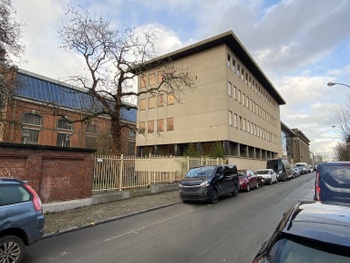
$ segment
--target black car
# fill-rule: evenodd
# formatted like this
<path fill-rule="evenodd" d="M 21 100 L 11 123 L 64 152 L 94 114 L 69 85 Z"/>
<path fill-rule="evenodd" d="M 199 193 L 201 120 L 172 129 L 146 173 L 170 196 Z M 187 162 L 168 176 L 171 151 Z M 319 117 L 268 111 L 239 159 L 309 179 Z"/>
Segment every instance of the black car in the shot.
<path fill-rule="evenodd" d="M 188 171 L 183 179 L 179 184 L 180 188 L 180 196 L 184 202 L 191 201 L 209 201 L 212 203 L 216 203 L 219 197 L 230 193 L 235 196 L 237 195 L 239 188 L 239 182 L 236 165 L 210 165 L 206 166 L 201 166 L 192 168 Z"/>
<path fill-rule="evenodd" d="M 329 203 L 350 203 L 350 162 L 328 162 L 326 163 L 322 163 L 317 166 L 317 170 L 315 178 L 315 189 L 314 200 Z"/>
<path fill-rule="evenodd" d="M 7 178 L 0 178 L 0 216 L 0 242 L 0 262 L 20 263 L 24 255 L 25 245 L 30 245 L 40 240 L 44 232 L 44 218 L 41 201 L 35 190 L 28 185 L 25 181 Z"/>
<path fill-rule="evenodd" d="M 302 262 L 315 263 L 327 263 L 334 262 L 341 263 L 350 262 L 350 212 L 348 206 L 323 204 L 319 202 L 312 201 L 308 202 L 299 202 L 286 212 L 275 231 L 269 240 L 263 244 L 252 263 L 298 263 Z"/>

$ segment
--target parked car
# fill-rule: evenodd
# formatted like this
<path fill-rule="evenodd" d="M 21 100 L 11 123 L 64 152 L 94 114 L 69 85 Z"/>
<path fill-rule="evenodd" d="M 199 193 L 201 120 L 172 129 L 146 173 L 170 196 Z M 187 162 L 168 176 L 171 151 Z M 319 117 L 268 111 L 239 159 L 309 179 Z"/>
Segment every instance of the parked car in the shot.
<path fill-rule="evenodd" d="M 309 173 L 309 170 L 306 162 L 299 162 L 295 164 L 295 167 L 299 168 L 301 170 L 301 174 L 305 174 Z"/>
<path fill-rule="evenodd" d="M 261 177 L 263 180 L 264 184 L 270 184 L 270 185 L 274 183 L 278 183 L 277 175 L 274 171 L 273 169 L 260 169 L 255 172 L 255 173 L 259 179 Z"/>
<path fill-rule="evenodd" d="M 337 205 L 329 205 L 316 202 L 305 202 L 299 202 L 293 206 L 284 214 L 282 219 L 268 241 L 264 243 L 254 259 L 253 263 L 268 263 L 272 262 L 291 263 L 303 262 L 314 263 L 325 263 L 334 262 L 341 263 L 350 262 L 350 220 L 349 207 Z"/>
<path fill-rule="evenodd" d="M 0 214 L 4 216 L 0 216 L 0 262 L 20 263 L 23 257 L 25 250 L 25 245 L 30 245 L 40 240 L 44 232 L 44 217 L 42 207 L 42 202 L 37 194 L 25 181 L 7 178 L 0 178 Z"/>
<path fill-rule="evenodd" d="M 180 196 L 184 202 L 191 201 L 209 201 L 214 204 L 218 202 L 219 197 L 227 194 L 231 194 L 235 197 L 238 193 L 239 187 L 239 181 L 237 173 L 237 169 L 236 165 L 211 165 L 207 166 L 201 166 L 192 168 L 186 173 L 185 177 L 181 180 L 179 184 L 180 188 Z"/>
<path fill-rule="evenodd" d="M 292 172 L 292 168 L 288 160 L 284 158 L 278 158 L 276 159 L 271 159 L 267 161 L 266 168 L 269 169 L 273 169 L 277 175 L 278 181 L 285 181 L 289 179 L 293 178 Z"/>
<path fill-rule="evenodd" d="M 350 203 L 350 162 L 329 162 L 325 163 L 318 164 L 315 179 L 315 190 L 314 199 L 318 201 L 324 202 L 339 203 Z"/>
<path fill-rule="evenodd" d="M 299 167 L 296 167 L 292 168 L 292 173 L 295 178 L 300 176 L 301 174 L 301 169 Z"/>
<path fill-rule="evenodd" d="M 239 179 L 240 185 L 240 190 L 243 190 L 248 192 L 253 188 L 259 188 L 259 184 L 257 176 L 252 170 L 247 170 L 247 169 L 245 170 L 238 170 Z"/>

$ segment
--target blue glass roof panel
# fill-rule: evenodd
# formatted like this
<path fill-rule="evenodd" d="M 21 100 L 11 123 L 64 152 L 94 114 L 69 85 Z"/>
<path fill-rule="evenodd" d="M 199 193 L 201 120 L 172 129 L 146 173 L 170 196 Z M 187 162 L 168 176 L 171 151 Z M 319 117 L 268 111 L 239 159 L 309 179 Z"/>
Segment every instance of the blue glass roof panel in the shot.
<path fill-rule="evenodd" d="M 101 107 L 101 104 L 98 102 L 91 96 L 87 93 L 81 90 L 74 88 L 70 88 L 63 84 L 61 85 L 57 83 L 53 82 L 34 76 L 20 72 L 17 72 L 17 87 L 15 92 L 17 96 L 33 100 L 38 101 L 55 104 L 61 106 L 82 111 L 90 109 L 93 104 Z M 132 122 L 136 122 L 136 110 L 132 109 L 128 110 L 122 107 L 121 113 L 124 120 Z"/>

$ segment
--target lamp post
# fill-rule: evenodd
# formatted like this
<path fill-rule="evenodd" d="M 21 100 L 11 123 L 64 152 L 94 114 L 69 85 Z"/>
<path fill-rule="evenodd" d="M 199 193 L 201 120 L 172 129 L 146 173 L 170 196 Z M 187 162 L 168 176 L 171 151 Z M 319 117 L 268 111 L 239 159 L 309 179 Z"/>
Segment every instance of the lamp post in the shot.
<path fill-rule="evenodd" d="M 350 88 L 350 85 L 345 84 L 341 83 L 332 82 L 328 82 L 327 85 L 328 86 L 330 87 L 336 85 L 342 85 Z"/>

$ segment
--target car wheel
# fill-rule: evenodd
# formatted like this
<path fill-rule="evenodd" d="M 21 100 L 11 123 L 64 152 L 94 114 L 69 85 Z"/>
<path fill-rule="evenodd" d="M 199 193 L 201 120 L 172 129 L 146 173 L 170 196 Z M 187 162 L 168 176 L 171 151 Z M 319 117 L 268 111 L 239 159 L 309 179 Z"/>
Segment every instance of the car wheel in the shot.
<path fill-rule="evenodd" d="M 17 263 L 21 261 L 24 255 L 25 247 L 24 243 L 21 239 L 16 236 L 9 235 L 4 237 L 0 239 L 0 256 L 1 262 Z"/>
<path fill-rule="evenodd" d="M 233 196 L 237 196 L 238 194 L 238 188 L 235 184 L 234 186 L 234 191 L 232 193 Z"/>
<path fill-rule="evenodd" d="M 271 186 L 273 183 L 273 181 L 271 177 L 270 184 Z"/>
<path fill-rule="evenodd" d="M 218 194 L 216 190 L 213 190 L 211 196 L 211 200 L 210 201 L 212 204 L 216 204 L 218 201 Z"/>
<path fill-rule="evenodd" d="M 251 185 L 247 184 L 246 191 L 249 192 L 250 190 L 250 186 Z"/>

